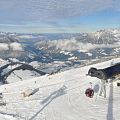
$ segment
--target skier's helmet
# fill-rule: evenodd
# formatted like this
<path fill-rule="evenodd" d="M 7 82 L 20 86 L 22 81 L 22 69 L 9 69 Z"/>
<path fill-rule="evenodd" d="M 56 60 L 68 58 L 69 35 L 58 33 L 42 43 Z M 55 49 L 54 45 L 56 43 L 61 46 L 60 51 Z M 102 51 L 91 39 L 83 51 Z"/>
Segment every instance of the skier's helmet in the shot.
<path fill-rule="evenodd" d="M 94 94 L 94 90 L 91 88 L 87 88 L 85 92 L 85 95 L 88 97 L 92 98 Z"/>

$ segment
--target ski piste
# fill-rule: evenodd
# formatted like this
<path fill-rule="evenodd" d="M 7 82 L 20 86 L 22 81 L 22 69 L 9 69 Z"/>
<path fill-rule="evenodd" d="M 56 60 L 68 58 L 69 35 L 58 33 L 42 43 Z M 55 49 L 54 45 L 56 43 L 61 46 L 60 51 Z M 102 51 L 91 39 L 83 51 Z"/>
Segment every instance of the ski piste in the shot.
<path fill-rule="evenodd" d="M 107 84 L 107 95 L 105 99 L 103 96 L 98 96 L 100 85 L 100 81 L 101 80 L 96 77 L 87 76 L 85 75 L 86 73 L 92 66 L 100 69 L 104 67 L 108 67 L 110 65 L 110 61 L 105 61 L 107 62 L 104 62 L 79 68 L 77 68 L 69 70 L 52 75 L 45 75 L 40 77 L 36 77 L 28 80 L 16 82 L 13 83 L 0 86 L 0 92 L 2 92 L 4 97 L 4 101 L 6 101 L 6 106 L 0 106 L 0 114 L 1 120 L 4 120 L 4 118 L 7 120 L 17 120 L 17 119 L 21 120 L 30 119 L 28 120 L 41 119 L 43 120 L 48 119 L 54 119 L 59 120 L 63 119 L 68 120 L 77 119 L 88 120 L 86 119 L 92 120 L 93 118 L 97 120 L 106 120 L 107 115 L 109 119 L 111 116 L 118 120 L 120 116 L 118 111 L 120 110 L 120 106 L 119 101 L 120 97 L 119 94 L 120 90 L 119 87 L 115 87 L 113 84 L 113 88 L 110 84 Z M 94 95 L 92 98 L 86 97 L 85 92 L 85 91 L 88 87 L 92 87 L 94 91 Z M 29 93 L 28 89 L 34 90 L 37 89 L 38 91 L 34 94 L 30 94 L 30 96 L 26 97 L 23 96 L 22 92 L 26 92 Z M 14 78 L 11 79 L 14 81 Z M 95 110 L 98 109 L 98 111 Z"/>

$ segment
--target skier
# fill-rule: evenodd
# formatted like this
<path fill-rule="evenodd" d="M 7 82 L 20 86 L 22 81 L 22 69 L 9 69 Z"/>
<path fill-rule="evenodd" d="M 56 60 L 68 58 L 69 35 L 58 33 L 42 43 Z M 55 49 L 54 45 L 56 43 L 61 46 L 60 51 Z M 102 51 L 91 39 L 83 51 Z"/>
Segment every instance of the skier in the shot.
<path fill-rule="evenodd" d="M 105 99 L 106 97 L 106 80 L 101 79 L 101 88 L 99 96 L 102 96 L 102 92 L 104 96 Z"/>

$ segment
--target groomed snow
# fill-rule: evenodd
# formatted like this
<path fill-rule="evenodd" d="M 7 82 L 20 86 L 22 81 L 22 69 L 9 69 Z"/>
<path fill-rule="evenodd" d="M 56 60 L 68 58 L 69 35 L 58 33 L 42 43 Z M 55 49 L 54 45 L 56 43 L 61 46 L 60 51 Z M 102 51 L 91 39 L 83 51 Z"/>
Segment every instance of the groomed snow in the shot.
<path fill-rule="evenodd" d="M 111 84 L 110 83 L 106 85 L 107 87 L 107 96 L 105 99 L 103 96 L 99 96 L 100 84 L 100 80 L 96 78 L 94 78 L 87 76 L 86 75 L 90 67 L 103 68 L 110 66 L 111 62 L 111 60 L 109 61 L 84 67 L 73 69 L 53 75 L 48 76 L 48 75 L 43 76 L 39 77 L 36 77 L 26 81 L 20 81 L 18 82 L 0 86 L 0 90 L 3 94 L 3 101 L 6 102 L 6 106 L 0 106 L 0 120 L 120 120 L 120 113 L 119 115 L 120 107 L 120 88 L 116 87 Z M 89 82 L 92 82 L 93 87 L 95 91 L 95 94 L 93 98 L 90 98 L 86 97 L 84 93 L 86 89 L 90 86 Z M 21 93 L 28 89 L 39 90 L 34 94 L 29 97 L 24 97 Z M 114 61 L 119 61 L 120 59 L 115 60 L 114 58 Z M 4 117 L 9 117 L 7 118 Z"/>

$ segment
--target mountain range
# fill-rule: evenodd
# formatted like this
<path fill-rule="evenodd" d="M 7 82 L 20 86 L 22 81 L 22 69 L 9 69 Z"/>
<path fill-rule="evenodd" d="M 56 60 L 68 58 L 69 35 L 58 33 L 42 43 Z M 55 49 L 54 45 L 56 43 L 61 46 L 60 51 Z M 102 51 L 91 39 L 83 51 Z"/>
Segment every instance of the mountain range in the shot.
<path fill-rule="evenodd" d="M 109 29 L 105 30 L 101 30 L 91 33 L 72 33 L 53 33 L 55 34 L 49 33 L 40 34 L 36 33 L 9 33 L 1 32 L 0 35 L 0 55 L 2 59 L 6 59 L 7 60 L 11 58 L 15 58 L 19 60 L 20 61 L 24 61 L 30 63 L 34 61 L 37 61 L 41 69 L 49 68 L 49 65 L 61 68 L 76 66 L 78 66 L 94 60 L 94 61 L 100 59 L 107 59 L 114 56 L 115 57 L 120 55 L 120 29 Z"/>

